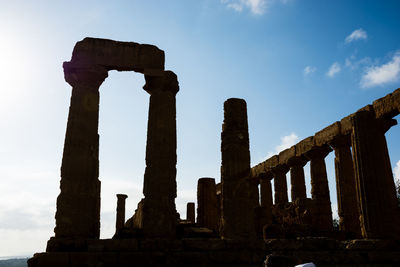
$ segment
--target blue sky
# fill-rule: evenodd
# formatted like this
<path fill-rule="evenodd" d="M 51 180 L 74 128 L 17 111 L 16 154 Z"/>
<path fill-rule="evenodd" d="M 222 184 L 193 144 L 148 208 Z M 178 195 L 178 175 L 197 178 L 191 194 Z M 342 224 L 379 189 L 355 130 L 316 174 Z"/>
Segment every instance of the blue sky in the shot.
<path fill-rule="evenodd" d="M 177 95 L 178 163 L 178 189 L 177 208 L 184 218 L 186 201 L 195 201 L 197 180 L 201 177 L 213 177 L 220 181 L 220 135 L 223 116 L 223 102 L 230 97 L 244 98 L 248 105 L 251 157 L 253 166 L 274 154 L 398 88 L 400 83 L 400 68 L 399 1 L 236 0 L 162 1 L 0 1 L 0 8 L 0 237 L 0 256 L 29 255 L 36 251 L 44 251 L 46 242 L 53 234 L 56 197 L 59 192 L 60 167 L 71 89 L 63 79 L 62 61 L 69 61 L 75 43 L 86 36 L 153 44 L 166 52 L 166 67 L 178 75 L 181 90 Z M 100 89 L 101 96 L 99 129 L 100 137 L 100 178 L 102 186 L 101 236 L 108 239 L 113 234 L 115 222 L 116 193 L 127 193 L 127 217 L 132 215 L 141 196 L 143 179 L 148 103 L 149 96 L 142 88 L 144 81 L 142 74 L 112 71 Z M 395 126 L 386 134 L 395 175 L 400 176 L 400 130 Z M 336 209 L 333 158 L 331 154 L 326 158 L 333 208 Z M 309 175 L 306 167 L 307 189 L 310 190 Z"/>

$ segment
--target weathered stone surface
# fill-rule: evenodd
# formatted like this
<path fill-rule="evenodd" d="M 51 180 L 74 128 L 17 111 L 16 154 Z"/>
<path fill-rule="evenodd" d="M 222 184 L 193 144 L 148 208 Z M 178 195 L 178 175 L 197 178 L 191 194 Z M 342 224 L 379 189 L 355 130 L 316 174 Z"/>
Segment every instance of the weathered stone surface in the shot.
<path fill-rule="evenodd" d="M 398 93 L 393 95 L 391 92 L 390 94 L 386 95 L 386 96 L 376 100 L 373 103 L 373 110 L 374 108 L 376 118 L 393 118 L 393 117 L 398 115 L 399 113 L 399 109 L 398 104 L 399 102 Z"/>
<path fill-rule="evenodd" d="M 333 140 L 336 136 L 340 135 L 341 131 L 341 127 L 340 122 L 335 122 L 322 130 L 318 132 L 314 135 L 314 139 L 315 145 L 320 146 L 327 144 Z"/>
<path fill-rule="evenodd" d="M 177 77 L 172 71 L 166 71 L 163 76 L 151 76 L 145 75 L 146 83 L 143 88 L 150 94 L 150 99 L 147 138 L 146 155 L 146 166 L 144 178 L 144 188 L 143 211 L 142 222 L 143 232 L 146 237 L 161 237 L 170 238 L 175 236 L 176 220 L 176 210 L 175 206 L 176 190 L 176 103 L 175 96 L 179 89 Z"/>
<path fill-rule="evenodd" d="M 218 216 L 218 205 L 217 200 L 215 178 L 201 178 L 198 180 L 197 191 L 197 202 L 198 206 L 197 211 L 197 224 L 201 227 L 205 227 L 210 229 L 214 231 L 218 231 L 218 222 L 220 218 Z"/>
<path fill-rule="evenodd" d="M 255 208 L 259 206 L 258 189 L 258 184 L 250 179 L 250 164 L 249 141 L 246 104 L 245 100 L 232 98 L 227 100 L 224 104 L 224 121 L 222 129 L 221 140 L 222 163 L 221 170 L 222 196 L 222 209 L 220 229 L 221 236 L 224 238 L 249 239 L 255 238 L 256 234 L 255 227 Z"/>
<path fill-rule="evenodd" d="M 387 147 L 385 136 L 383 131 L 375 118 L 375 114 L 371 111 L 361 111 L 356 113 L 352 121 L 353 127 L 352 138 L 352 142 L 357 193 L 360 210 L 360 217 L 362 234 L 364 238 L 377 238 L 381 237 L 390 238 L 399 238 L 399 212 L 392 172 Z"/>
<path fill-rule="evenodd" d="M 340 123 L 341 127 L 341 134 L 343 135 L 347 135 L 351 134 L 352 130 L 352 125 L 351 120 L 354 115 L 355 114 L 351 114 L 341 119 Z"/>
<path fill-rule="evenodd" d="M 353 165 L 353 161 L 350 148 L 351 142 L 350 136 L 344 136 L 340 135 L 330 142 L 330 145 L 335 149 L 335 163 L 336 187 L 338 207 L 339 223 L 339 229 L 349 234 L 355 238 L 361 237 L 359 217 L 358 203 L 356 191 L 354 172 Z"/>
<path fill-rule="evenodd" d="M 124 194 L 117 194 L 117 200 L 116 219 L 116 233 L 122 228 L 124 227 L 125 221 L 125 203 L 126 199 L 128 196 Z"/>
<path fill-rule="evenodd" d="M 295 156 L 297 157 L 293 157 L 288 160 L 288 165 L 290 168 L 291 193 L 291 198 L 293 202 L 297 199 L 305 199 L 306 197 L 306 190 L 305 179 L 304 170 L 303 168 L 307 162 L 308 161 L 305 156 Z"/>
<path fill-rule="evenodd" d="M 279 165 L 271 169 L 274 177 L 274 196 L 275 204 L 283 204 L 288 202 L 287 180 L 286 173 L 288 172 L 289 168 L 285 165 Z"/>
<path fill-rule="evenodd" d="M 99 145 L 98 124 L 99 100 L 99 87 L 107 76 L 107 72 L 103 67 L 88 69 L 79 69 L 79 72 L 73 73 L 69 73 L 69 68 L 64 68 L 65 78 L 67 82 L 73 86 L 67 127 L 65 139 L 63 156 L 61 170 L 60 193 L 57 199 L 56 226 L 54 230 L 56 238 L 75 237 L 98 238 L 100 229 L 100 182 L 98 179 L 98 149 Z"/>
<path fill-rule="evenodd" d="M 314 139 L 313 135 L 302 140 L 297 144 L 295 145 L 296 149 L 295 147 L 296 152 L 296 156 L 302 156 L 307 152 L 313 148 L 315 144 L 314 143 Z"/>
<path fill-rule="evenodd" d="M 129 71 L 135 71 L 145 73 L 145 69 L 154 70 L 164 70 L 164 63 L 165 57 L 163 51 L 152 45 L 133 43 L 135 42 L 124 42 L 95 38 L 86 38 L 76 43 L 74 48 L 71 61 L 77 64 L 90 64 L 102 66 L 108 70 Z"/>
<path fill-rule="evenodd" d="M 290 159 L 296 156 L 295 146 L 293 146 L 280 152 L 278 157 L 279 159 L 279 164 L 282 165 L 286 165 Z"/>
<path fill-rule="evenodd" d="M 277 155 L 275 155 L 266 160 L 264 164 L 264 168 L 267 170 L 269 170 L 275 167 L 279 164 L 279 156 Z"/>
<path fill-rule="evenodd" d="M 189 202 L 188 204 L 187 202 L 186 219 L 187 221 L 193 223 L 195 223 L 195 203 L 193 202 Z"/>
<path fill-rule="evenodd" d="M 305 154 L 310 160 L 311 185 L 311 189 L 312 199 L 314 201 L 313 216 L 313 225 L 317 231 L 326 232 L 333 230 L 332 213 L 329 192 L 328 180 L 326 170 L 325 160 L 323 159 L 333 150 L 327 145 L 319 147 L 314 147 Z"/>

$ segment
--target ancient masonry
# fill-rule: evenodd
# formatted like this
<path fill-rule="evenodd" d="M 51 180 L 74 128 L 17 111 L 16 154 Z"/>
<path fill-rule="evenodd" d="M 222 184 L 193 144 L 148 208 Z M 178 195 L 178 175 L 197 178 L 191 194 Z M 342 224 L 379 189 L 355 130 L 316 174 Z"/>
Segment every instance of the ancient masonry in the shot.
<path fill-rule="evenodd" d="M 228 99 L 224 104 L 224 119 L 221 136 L 221 182 L 217 184 L 214 178 L 199 178 L 197 188 L 197 216 L 194 202 L 187 203 L 187 220 L 180 219 L 175 209 L 176 187 L 176 95 L 179 90 L 177 76 L 171 71 L 164 70 L 164 51 L 150 45 L 91 38 L 86 38 L 75 45 L 71 61 L 63 63 L 65 79 L 72 87 L 72 93 L 61 168 L 60 192 L 57 203 L 55 235 L 48 240 L 46 252 L 35 254 L 28 262 L 29 267 L 42 266 L 260 266 L 266 258 L 266 266 L 289 266 L 312 261 L 318 266 L 400 266 L 400 215 L 385 134 L 397 121 L 393 118 L 400 113 L 400 89 L 366 106 L 259 164 L 251 168 L 246 101 L 237 98 Z M 100 239 L 100 190 L 98 150 L 99 146 L 98 124 L 99 104 L 99 88 L 110 70 L 133 71 L 144 74 L 146 83 L 143 88 L 150 95 L 143 197 L 132 217 L 125 219 L 125 202 L 127 195 L 117 194 L 115 235 L 110 239 Z M 339 218 L 339 226 L 334 228 L 325 161 L 326 156 L 334 151 L 335 157 L 336 186 Z M 310 166 L 311 186 L 311 198 L 307 198 L 304 167 L 309 162 Z M 290 172 L 291 198 L 289 203 L 287 177 Z"/>

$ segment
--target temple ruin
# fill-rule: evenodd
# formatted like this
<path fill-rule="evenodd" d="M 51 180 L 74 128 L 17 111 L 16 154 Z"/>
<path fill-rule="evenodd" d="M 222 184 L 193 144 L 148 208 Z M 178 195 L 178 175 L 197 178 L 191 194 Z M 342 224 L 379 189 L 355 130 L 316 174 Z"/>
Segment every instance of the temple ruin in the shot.
<path fill-rule="evenodd" d="M 86 38 L 75 45 L 71 60 L 63 64 L 65 79 L 72 87 L 72 92 L 61 169 L 60 193 L 57 202 L 55 235 L 48 241 L 46 252 L 36 254 L 27 262 L 29 266 L 261 266 L 266 258 L 266 266 L 289 266 L 312 261 L 318 266 L 400 266 L 400 213 L 385 134 L 397 121 L 393 118 L 400 113 L 400 88 L 323 129 L 312 136 L 254 166 L 250 166 L 249 138 L 246 101 L 232 97 L 224 103 L 224 118 L 221 135 L 221 182 L 209 177 L 199 178 L 197 186 L 197 210 L 193 202 L 187 203 L 187 219 L 178 218 L 175 205 L 176 191 L 176 95 L 179 90 L 177 75 L 164 69 L 165 52 L 151 45 L 92 38 Z M 118 194 L 116 204 L 116 231 L 112 239 L 100 239 L 100 201 L 98 116 L 99 112 L 99 88 L 110 70 L 142 72 L 146 82 L 143 89 L 150 94 L 144 179 L 143 197 L 131 218 L 125 219 L 125 201 L 128 195 Z M 329 153 L 334 153 L 339 223 L 338 229 L 334 228 L 325 159 Z M 307 198 L 304 165 L 310 164 L 311 198 Z M 289 173 L 292 191 L 288 192 L 287 177 Z"/>

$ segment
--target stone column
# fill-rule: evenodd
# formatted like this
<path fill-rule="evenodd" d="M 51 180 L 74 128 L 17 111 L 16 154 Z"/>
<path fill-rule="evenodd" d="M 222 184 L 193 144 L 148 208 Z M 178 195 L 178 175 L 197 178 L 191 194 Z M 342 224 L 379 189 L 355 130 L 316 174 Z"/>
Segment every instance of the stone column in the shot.
<path fill-rule="evenodd" d="M 186 219 L 188 222 L 195 223 L 195 204 L 194 202 L 190 202 L 188 203 L 187 204 Z"/>
<path fill-rule="evenodd" d="M 312 185 L 311 191 L 313 203 L 313 224 L 316 230 L 323 232 L 329 231 L 333 230 L 333 226 L 331 205 L 329 191 L 328 181 L 327 177 L 325 161 L 324 158 L 333 150 L 327 145 L 323 145 L 325 146 L 315 147 L 306 153 L 306 157 L 310 159 L 311 187 Z"/>
<path fill-rule="evenodd" d="M 252 239 L 256 237 L 255 224 L 255 208 L 258 207 L 258 185 L 250 180 L 250 162 L 249 141 L 247 117 L 246 102 L 242 99 L 230 98 L 224 104 L 224 122 L 222 127 L 221 142 L 222 161 L 221 170 L 222 196 L 222 206 L 220 231 L 222 238 L 237 239 Z"/>
<path fill-rule="evenodd" d="M 272 171 L 274 178 L 274 189 L 275 195 L 274 193 L 275 199 L 275 204 L 283 204 L 288 203 L 288 193 L 287 186 L 286 173 L 287 173 L 289 169 L 287 165 L 278 165 L 270 170 Z"/>
<path fill-rule="evenodd" d="M 361 236 L 359 217 L 358 203 L 356 191 L 353 163 L 350 146 L 351 144 L 351 136 L 343 136 L 338 136 L 331 141 L 330 144 L 334 149 L 335 153 L 335 163 L 336 185 L 338 207 L 339 223 L 339 229 L 345 232 L 352 234 L 355 239 Z"/>
<path fill-rule="evenodd" d="M 176 233 L 176 210 L 175 206 L 176 190 L 176 101 L 175 96 L 179 89 L 177 77 L 172 71 L 166 71 L 158 76 L 145 75 L 146 84 L 143 88 L 150 94 L 146 154 L 146 167 L 144 177 L 144 187 L 143 192 L 145 197 L 143 201 L 143 210 L 142 223 L 144 237 L 174 238 Z"/>
<path fill-rule="evenodd" d="M 386 141 L 384 134 L 385 130 L 379 122 L 375 118 L 374 112 L 365 110 L 355 113 L 352 119 L 352 143 L 356 184 L 356 189 L 359 203 L 361 230 L 363 238 L 400 238 L 399 219 L 399 211 L 395 188 Z"/>
<path fill-rule="evenodd" d="M 100 185 L 98 169 L 98 150 L 99 146 L 98 123 L 99 101 L 99 87 L 107 76 L 107 70 L 99 66 L 80 65 L 72 62 L 65 62 L 63 66 L 64 70 L 65 79 L 72 87 L 72 93 L 65 139 L 61 170 L 60 193 L 57 199 L 57 203 L 55 235 L 56 238 L 99 238 L 100 228 Z"/>
<path fill-rule="evenodd" d="M 116 233 L 118 233 L 118 231 L 124 227 L 125 223 L 125 203 L 127 197 L 129 197 L 125 194 L 117 194 L 117 207 L 116 212 L 117 210 L 116 217 Z"/>
<path fill-rule="evenodd" d="M 259 208 L 258 207 L 258 212 L 257 217 L 259 222 L 258 224 L 257 231 L 259 236 L 262 237 L 262 233 L 264 225 L 271 224 L 272 222 L 272 210 L 273 206 L 272 187 L 271 185 L 272 173 L 268 174 L 264 174 L 259 177 L 260 187 L 261 200 L 261 204 Z"/>
<path fill-rule="evenodd" d="M 304 170 L 303 168 L 307 162 L 307 159 L 304 157 L 293 157 L 288 160 L 288 164 L 290 168 L 291 191 L 291 198 L 293 203 L 296 199 L 307 199 L 306 192 L 305 179 Z"/>
<path fill-rule="evenodd" d="M 261 207 L 265 207 L 271 209 L 273 205 L 272 190 L 271 182 L 269 178 L 267 177 L 261 177 L 260 180 L 260 184 L 261 202 Z"/>
<path fill-rule="evenodd" d="M 217 231 L 218 223 L 218 217 L 216 189 L 215 179 L 211 178 L 201 178 L 198 180 L 197 191 L 197 223 L 199 226 L 208 228 L 212 230 Z"/>

